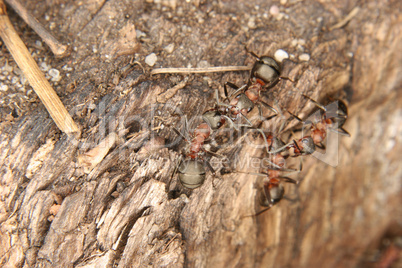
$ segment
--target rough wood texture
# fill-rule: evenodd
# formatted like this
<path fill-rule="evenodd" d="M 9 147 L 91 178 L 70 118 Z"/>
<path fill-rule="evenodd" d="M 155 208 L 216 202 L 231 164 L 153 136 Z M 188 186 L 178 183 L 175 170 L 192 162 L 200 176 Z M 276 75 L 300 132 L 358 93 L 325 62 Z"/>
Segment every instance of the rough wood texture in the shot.
<path fill-rule="evenodd" d="M 343 28 L 328 30 L 342 20 L 356 6 L 346 1 L 288 1 L 286 5 L 264 1 L 193 1 L 189 3 L 165 1 L 170 7 L 148 1 L 93 1 L 80 5 L 69 0 L 62 5 L 47 6 L 46 1 L 29 1 L 28 8 L 43 23 L 56 22 L 59 36 L 76 48 L 68 59 L 52 61 L 57 67 L 74 63 L 74 71 L 63 80 L 66 91 L 62 100 L 83 128 L 82 138 L 78 141 L 59 133 L 41 105 L 10 121 L 2 118 L 0 144 L 1 181 L 0 220 L 0 262 L 3 267 L 146 267 L 346 267 L 369 267 L 385 256 L 384 239 L 392 242 L 401 235 L 401 184 L 402 100 L 401 5 L 399 1 L 370 1 L 360 5 L 359 11 Z M 340 142 L 335 150 L 326 150 L 332 165 L 313 157 L 304 158 L 302 172 L 294 176 L 302 183 L 286 186 L 287 199 L 257 217 L 245 217 L 260 211 L 257 192 L 263 178 L 235 171 L 213 178 L 209 175 L 201 187 L 191 192 L 182 188 L 175 178 L 170 182 L 184 142 L 160 149 L 153 148 L 147 142 L 161 125 L 181 127 L 171 108 L 176 107 L 191 119 L 214 105 L 214 89 L 218 88 L 222 95 L 224 82 L 244 83 L 248 73 L 189 75 L 185 86 L 163 104 L 153 107 L 158 117 L 153 121 L 151 105 L 157 103 L 157 96 L 184 80 L 184 76 L 174 75 L 145 76 L 140 66 L 133 62 L 138 61 L 149 71 L 144 62 L 145 56 L 155 52 L 158 56 L 157 67 L 252 65 L 254 59 L 245 52 L 244 45 L 259 55 L 271 55 L 280 47 L 296 57 L 284 64 L 284 74 L 296 82 L 284 81 L 263 97 L 268 103 L 281 106 L 305 118 L 315 107 L 300 95 L 306 94 L 320 101 L 333 97 L 348 101 L 349 117 L 345 127 L 352 136 L 330 139 Z M 77 159 L 102 142 L 112 132 L 119 138 L 103 160 L 93 168 L 85 169 Z M 217 153 L 228 154 L 232 164 L 250 157 L 262 157 L 262 151 L 244 143 L 228 144 Z M 168 126 L 158 132 L 169 144 L 178 138 Z M 274 3 L 288 18 L 277 20 L 269 11 Z M 297 60 L 302 53 L 310 54 L 310 62 Z M 25 33 L 26 43 L 34 43 L 36 39 Z M 279 120 L 269 122 L 277 130 Z M 174 43 L 173 52 L 163 48 Z M 154 132 L 145 127 L 154 122 Z M 42 19 L 46 13 L 50 21 Z M 11 58 L 5 53 L 3 60 Z"/>

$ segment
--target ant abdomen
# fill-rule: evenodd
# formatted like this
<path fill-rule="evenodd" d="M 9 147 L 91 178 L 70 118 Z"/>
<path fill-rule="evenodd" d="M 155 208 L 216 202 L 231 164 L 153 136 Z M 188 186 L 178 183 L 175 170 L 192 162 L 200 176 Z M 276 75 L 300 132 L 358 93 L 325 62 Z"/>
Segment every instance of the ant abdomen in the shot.
<path fill-rule="evenodd" d="M 281 69 L 280 65 L 272 58 L 268 56 L 263 56 L 259 58 L 258 59 L 258 60 L 254 65 L 252 69 L 250 77 L 250 83 L 257 82 L 256 80 L 258 79 L 262 81 L 269 87 L 272 85 L 277 83 L 280 77 Z"/>
<path fill-rule="evenodd" d="M 199 160 L 195 159 L 189 159 L 182 161 L 178 168 L 178 176 L 180 181 L 183 186 L 190 189 L 194 189 L 199 187 L 204 183 L 206 176 L 205 168 L 204 165 L 204 161 Z"/>

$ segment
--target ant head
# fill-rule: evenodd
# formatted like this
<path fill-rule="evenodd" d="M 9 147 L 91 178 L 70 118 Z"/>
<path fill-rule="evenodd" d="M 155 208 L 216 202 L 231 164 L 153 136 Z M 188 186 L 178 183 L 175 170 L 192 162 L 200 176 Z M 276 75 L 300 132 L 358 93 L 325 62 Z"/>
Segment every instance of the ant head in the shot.
<path fill-rule="evenodd" d="M 280 65 L 272 58 L 267 56 L 263 56 L 259 58 L 258 59 L 258 60 L 254 65 L 251 71 L 250 78 L 250 82 L 254 82 L 258 79 L 269 85 L 275 83 L 279 78 L 281 70 Z"/>
<path fill-rule="evenodd" d="M 189 159 L 182 161 L 178 168 L 178 176 L 180 181 L 183 186 L 190 189 L 194 189 L 199 187 L 204 183 L 206 176 L 205 168 L 204 165 L 204 161 L 199 160 L 195 159 Z"/>
<path fill-rule="evenodd" d="M 202 115 L 203 120 L 212 128 L 210 129 L 214 130 L 218 129 L 221 127 L 222 127 L 225 122 L 225 120 L 222 116 L 222 115 L 219 111 L 215 109 L 212 109 L 207 111 Z"/>
<path fill-rule="evenodd" d="M 303 137 L 301 141 L 303 146 L 302 150 L 304 154 L 311 154 L 315 152 L 315 144 L 313 138 L 310 136 L 305 136 L 307 137 Z"/>
<path fill-rule="evenodd" d="M 240 93 L 240 94 L 236 96 L 237 104 L 236 103 L 236 108 L 240 111 L 246 111 L 246 113 L 250 112 L 254 107 L 254 103 L 248 98 L 246 94 L 242 93 Z"/>

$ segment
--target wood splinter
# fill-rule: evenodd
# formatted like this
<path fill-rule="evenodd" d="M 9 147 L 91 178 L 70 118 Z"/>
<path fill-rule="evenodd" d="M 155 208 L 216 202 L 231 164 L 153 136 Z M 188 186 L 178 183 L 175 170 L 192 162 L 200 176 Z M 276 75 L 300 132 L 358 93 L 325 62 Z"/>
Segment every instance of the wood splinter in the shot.
<path fill-rule="evenodd" d="M 15 61 L 26 77 L 29 83 L 41 100 L 59 129 L 67 134 L 74 134 L 78 138 L 80 131 L 65 107 L 50 84 L 47 80 L 21 39 L 16 32 L 9 19 L 6 12 L 6 8 L 3 0 L 0 0 L 0 36 L 13 57 Z"/>

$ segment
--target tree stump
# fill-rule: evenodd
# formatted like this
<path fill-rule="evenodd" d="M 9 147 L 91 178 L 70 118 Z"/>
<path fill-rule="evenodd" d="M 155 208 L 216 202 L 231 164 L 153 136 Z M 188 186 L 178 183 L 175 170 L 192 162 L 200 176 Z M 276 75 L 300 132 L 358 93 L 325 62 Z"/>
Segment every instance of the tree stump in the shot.
<path fill-rule="evenodd" d="M 63 59 L 55 59 L 44 45 L 38 47 L 38 37 L 10 10 L 10 18 L 37 60 L 61 71 L 62 80 L 53 85 L 75 121 L 81 125 L 83 133 L 79 141 L 60 132 L 37 99 L 30 103 L 15 85 L 2 94 L 0 151 L 1 175 L 0 226 L 0 264 L 4 267 L 355 267 L 397 267 L 400 263 L 401 209 L 401 185 L 402 169 L 400 165 L 402 104 L 401 4 L 397 1 L 383 2 L 379 10 L 377 1 L 354 4 L 344 1 L 331 2 L 321 1 L 187 1 L 94 1 L 88 2 L 60 1 L 59 5 L 47 1 L 33 0 L 26 4 L 35 17 L 72 48 L 71 55 Z M 244 48 L 259 54 L 273 56 L 278 49 L 284 49 L 291 57 L 283 62 L 283 75 L 295 81 L 284 80 L 263 95 L 263 100 L 306 119 L 315 107 L 302 93 L 320 102 L 339 98 L 348 103 L 349 117 L 344 127 L 352 137 L 330 136 L 335 145 L 320 154 L 303 158 L 303 171 L 292 176 L 299 181 L 299 185 L 286 185 L 286 199 L 260 215 L 259 192 L 263 177 L 245 172 L 260 172 L 248 162 L 263 157 L 263 150 L 252 145 L 252 134 L 241 133 L 234 142 L 218 139 L 223 147 L 216 152 L 229 157 L 229 166 L 213 177 L 209 172 L 203 186 L 190 191 L 181 186 L 174 173 L 186 142 L 179 139 L 173 127 L 183 132 L 184 115 L 194 127 L 203 112 L 215 105 L 215 88 L 223 98 L 223 84 L 228 81 L 241 85 L 247 81 L 249 72 L 149 75 L 151 69 L 143 60 L 153 52 L 158 56 L 154 67 L 193 67 L 243 65 L 252 66 L 255 60 Z M 1 66 L 15 66 L 11 57 L 2 45 Z M 267 125 L 275 131 L 279 131 L 280 119 L 275 117 Z M 286 126 L 287 130 L 297 128 L 297 121 L 293 120 Z M 99 163 L 93 161 L 92 155 L 103 155 Z M 162 145 L 162 139 L 166 146 L 152 147 L 151 142 Z M 241 162 L 249 165 L 242 169 Z"/>

